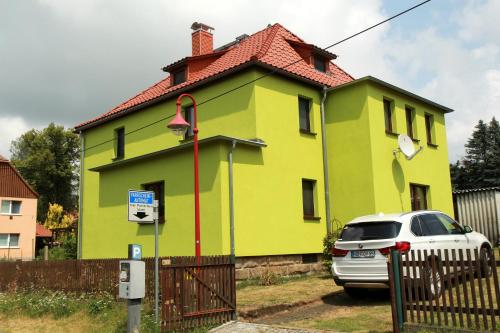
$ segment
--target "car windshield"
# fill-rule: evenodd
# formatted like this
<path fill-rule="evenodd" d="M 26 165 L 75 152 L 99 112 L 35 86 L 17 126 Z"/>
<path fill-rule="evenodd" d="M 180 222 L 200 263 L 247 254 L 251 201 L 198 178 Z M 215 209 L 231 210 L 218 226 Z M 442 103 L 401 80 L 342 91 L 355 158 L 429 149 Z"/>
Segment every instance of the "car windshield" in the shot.
<path fill-rule="evenodd" d="M 371 240 L 386 239 L 393 238 L 397 237 L 400 231 L 401 227 L 401 223 L 393 221 L 382 221 L 378 222 L 371 222 L 355 223 L 346 225 L 343 229 L 340 236 L 339 241 L 350 241 Z"/>

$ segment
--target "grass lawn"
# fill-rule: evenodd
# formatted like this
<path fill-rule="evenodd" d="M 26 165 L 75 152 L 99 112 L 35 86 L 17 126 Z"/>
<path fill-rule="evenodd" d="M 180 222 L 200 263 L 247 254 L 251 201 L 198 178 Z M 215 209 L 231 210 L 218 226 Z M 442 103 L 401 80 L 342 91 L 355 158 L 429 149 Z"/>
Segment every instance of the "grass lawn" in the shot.
<path fill-rule="evenodd" d="M 307 276 L 282 280 L 279 284 L 270 286 L 252 285 L 237 288 L 237 307 L 239 311 L 247 311 L 279 304 L 292 304 L 298 302 L 309 302 L 314 300 L 318 300 L 323 296 L 343 289 L 335 285 L 330 274 L 324 274 Z"/>

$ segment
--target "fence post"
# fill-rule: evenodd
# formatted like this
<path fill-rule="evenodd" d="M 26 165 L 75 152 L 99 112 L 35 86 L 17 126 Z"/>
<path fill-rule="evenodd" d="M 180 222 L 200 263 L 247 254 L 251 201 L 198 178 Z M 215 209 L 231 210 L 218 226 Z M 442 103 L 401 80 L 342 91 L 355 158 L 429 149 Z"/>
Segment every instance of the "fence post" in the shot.
<path fill-rule="evenodd" d="M 401 283 L 400 268 L 400 264 L 401 254 L 396 250 L 392 250 L 389 257 L 388 271 L 390 288 L 391 294 L 391 309 L 393 313 L 393 330 L 395 333 L 399 333 L 403 327 L 403 320 L 402 297 Z"/>

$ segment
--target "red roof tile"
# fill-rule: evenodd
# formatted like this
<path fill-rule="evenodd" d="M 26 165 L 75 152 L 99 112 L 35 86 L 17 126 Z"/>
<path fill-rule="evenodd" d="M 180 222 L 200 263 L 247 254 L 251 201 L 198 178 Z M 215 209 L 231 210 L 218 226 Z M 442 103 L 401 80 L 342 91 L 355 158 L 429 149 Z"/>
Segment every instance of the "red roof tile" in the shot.
<path fill-rule="evenodd" d="M 76 126 L 77 130 L 87 128 L 117 116 L 124 111 L 178 90 L 225 72 L 252 61 L 258 64 L 266 65 L 325 86 L 331 87 L 352 81 L 353 77 L 334 64 L 330 62 L 330 73 L 323 73 L 315 70 L 312 65 L 303 60 L 287 40 L 301 42 L 302 40 L 279 24 L 275 24 L 254 34 L 229 47 L 226 52 L 221 52 L 220 57 L 202 70 L 189 74 L 188 81 L 172 86 L 169 76 L 106 113 Z M 192 57 L 187 57 L 170 65 L 176 64 Z M 293 65 L 288 65 L 296 61 Z"/>
<path fill-rule="evenodd" d="M 42 225 L 37 223 L 36 226 L 36 237 L 52 237 L 52 232 L 46 228 Z"/>

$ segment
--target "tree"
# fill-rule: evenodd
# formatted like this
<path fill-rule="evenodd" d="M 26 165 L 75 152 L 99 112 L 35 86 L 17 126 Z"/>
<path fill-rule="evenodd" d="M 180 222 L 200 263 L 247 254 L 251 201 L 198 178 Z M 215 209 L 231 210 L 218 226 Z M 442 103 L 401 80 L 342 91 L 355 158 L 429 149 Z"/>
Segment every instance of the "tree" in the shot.
<path fill-rule="evenodd" d="M 468 189 L 500 186 L 500 123 L 493 117 L 489 125 L 480 119 L 471 136 L 466 143 L 466 155 L 462 160 L 450 165 L 450 172 L 454 189 Z"/>
<path fill-rule="evenodd" d="M 78 184 L 79 146 L 78 136 L 70 130 L 65 130 L 63 126 L 58 126 L 53 123 L 41 131 L 33 129 L 23 134 L 17 139 L 12 142 L 10 150 L 12 154 L 11 161 L 21 174 L 39 194 L 37 219 L 43 222 L 46 218 L 46 213 L 50 202 L 60 204 L 70 211 L 76 209 L 76 191 Z"/>
<path fill-rule="evenodd" d="M 45 227 L 50 230 L 57 229 L 67 228 L 73 225 L 75 219 L 69 214 L 65 214 L 62 206 L 61 205 L 49 203 L 49 207 L 46 216 L 47 214 L 44 224 Z"/>

